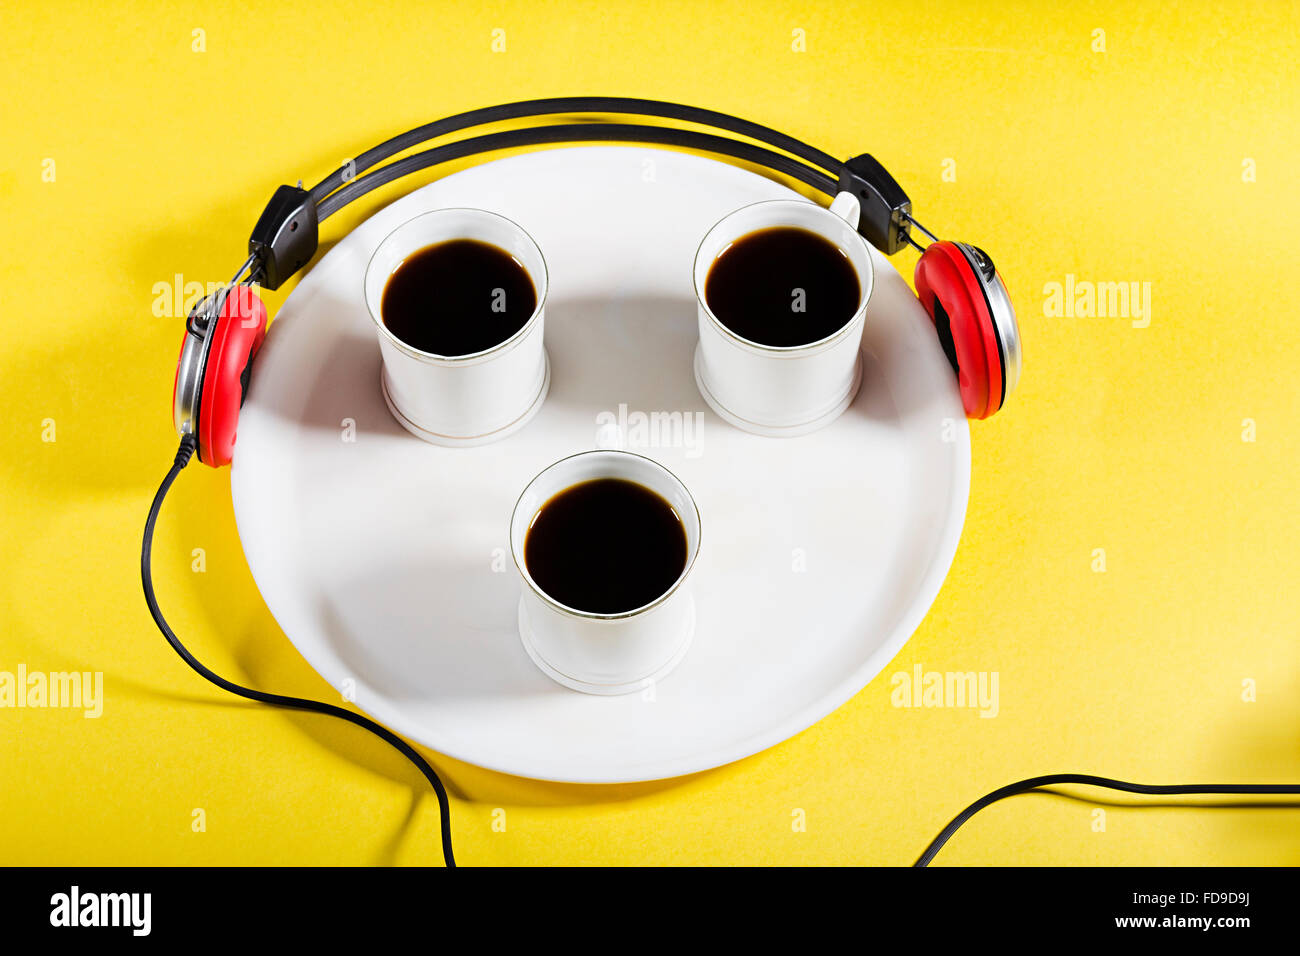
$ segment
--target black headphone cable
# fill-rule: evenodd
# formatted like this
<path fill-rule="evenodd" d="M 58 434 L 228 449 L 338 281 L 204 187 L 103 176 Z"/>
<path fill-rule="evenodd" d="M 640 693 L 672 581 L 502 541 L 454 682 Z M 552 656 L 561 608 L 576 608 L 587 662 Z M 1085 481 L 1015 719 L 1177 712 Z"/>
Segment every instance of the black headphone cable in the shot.
<path fill-rule="evenodd" d="M 440 808 L 441 838 L 444 861 L 449 868 L 456 865 L 453 855 L 449 800 L 444 786 L 433 767 L 409 744 L 391 731 L 367 717 L 334 705 L 295 697 L 267 693 L 231 682 L 212 671 L 194 657 L 182 643 L 165 620 L 155 597 L 151 569 L 151 553 L 155 525 L 164 499 L 177 476 L 191 460 L 196 448 L 196 440 L 191 433 L 182 438 L 174 463 L 155 494 L 144 528 L 141 558 L 141 575 L 145 599 L 155 623 L 170 645 L 188 666 L 202 677 L 223 690 L 257 702 L 326 715 L 342 719 L 366 730 L 390 744 L 417 767 L 433 788 Z"/>
<path fill-rule="evenodd" d="M 173 464 L 156 492 L 144 528 L 141 561 L 141 576 L 145 599 L 155 623 L 173 649 L 192 670 L 219 688 L 253 701 L 335 717 L 349 722 L 368 731 L 391 745 L 416 766 L 432 786 L 440 808 L 441 839 L 444 861 L 448 867 L 454 867 L 449 800 L 444 786 L 433 767 L 409 744 L 391 731 L 367 717 L 334 705 L 295 697 L 273 694 L 242 686 L 220 676 L 198 661 L 181 642 L 164 618 L 155 596 L 151 570 L 151 557 L 154 529 L 163 502 L 175 479 L 191 460 L 197 446 L 193 435 L 187 434 L 182 439 Z M 1300 784 L 1231 784 L 1147 785 L 1098 776 L 1079 774 L 1049 774 L 1025 779 L 997 789 L 975 801 L 955 816 L 927 847 L 915 863 L 914 867 L 926 867 L 957 831 L 979 811 L 1005 798 L 1057 785 L 1073 784 L 1098 787 L 1144 795 L 1300 795 Z"/>
<path fill-rule="evenodd" d="M 1005 798 L 1055 785 L 1072 784 L 1091 786 L 1144 795 L 1184 795 L 1201 794 L 1224 795 L 1289 795 L 1300 794 L 1300 784 L 1228 784 L 1150 785 L 1128 782 L 1106 777 L 1080 774 L 1051 774 L 1021 780 L 995 790 L 975 801 L 958 814 L 929 845 L 913 865 L 925 868 L 961 826 L 982 809 Z"/>

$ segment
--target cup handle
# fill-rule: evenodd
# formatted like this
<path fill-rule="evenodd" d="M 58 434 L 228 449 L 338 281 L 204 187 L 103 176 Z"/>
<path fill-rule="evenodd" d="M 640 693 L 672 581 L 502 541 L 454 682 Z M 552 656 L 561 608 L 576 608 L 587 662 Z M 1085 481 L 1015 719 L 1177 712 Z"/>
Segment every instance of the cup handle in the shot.
<path fill-rule="evenodd" d="M 840 191 L 829 206 L 829 211 L 840 217 L 851 227 L 856 230 L 859 223 L 861 208 L 859 200 L 853 193 L 846 191 Z"/>

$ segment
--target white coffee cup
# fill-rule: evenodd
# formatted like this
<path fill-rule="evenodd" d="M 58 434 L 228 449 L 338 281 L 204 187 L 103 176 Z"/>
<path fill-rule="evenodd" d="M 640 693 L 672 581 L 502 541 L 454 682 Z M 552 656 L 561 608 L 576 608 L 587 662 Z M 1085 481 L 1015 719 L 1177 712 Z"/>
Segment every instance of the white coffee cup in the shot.
<path fill-rule="evenodd" d="M 523 583 L 518 612 L 518 630 L 525 650 L 541 670 L 561 685 L 591 694 L 614 695 L 641 690 L 666 676 L 685 656 L 695 632 L 695 604 L 687 582 L 700 548 L 701 520 L 695 501 L 681 481 L 653 459 L 624 451 L 598 450 L 574 454 L 547 467 L 528 484 L 517 501 L 510 523 L 510 549 Z M 662 595 L 642 607 L 621 613 L 601 614 L 568 607 L 547 594 L 531 577 L 525 559 L 525 538 L 538 512 L 552 496 L 578 483 L 597 478 L 619 478 L 638 483 L 663 497 L 680 517 L 687 539 L 686 565 L 676 580 Z"/>
<path fill-rule="evenodd" d="M 861 208 L 855 195 L 841 192 L 828 209 L 807 200 L 775 200 L 756 203 L 731 212 L 708 231 L 698 248 L 694 264 L 694 282 L 698 306 L 699 341 L 695 354 L 695 378 L 702 396 L 719 416 L 736 427 L 765 436 L 792 436 L 808 433 L 829 424 L 851 404 L 861 384 L 860 347 L 874 276 L 870 250 L 856 229 Z M 855 313 L 837 331 L 818 341 L 794 347 L 774 347 L 748 340 L 729 329 L 711 310 L 705 296 L 705 283 L 712 264 L 732 243 L 757 230 L 781 226 L 801 228 L 823 237 L 844 252 L 857 276 L 861 295 Z"/>
<path fill-rule="evenodd" d="M 381 387 L 391 413 L 408 431 L 432 443 L 446 445 L 474 445 L 499 440 L 522 428 L 539 410 L 550 387 L 549 361 L 543 345 L 544 307 L 549 286 L 545 261 L 537 244 L 519 225 L 497 214 L 470 208 L 449 208 L 427 212 L 398 226 L 380 243 L 367 266 L 364 283 L 365 302 L 377 329 L 383 364 Z M 477 353 L 444 357 L 416 349 L 395 336 L 382 321 L 382 298 L 388 279 L 405 259 L 427 246 L 455 239 L 478 240 L 501 248 L 520 263 L 532 281 L 536 294 L 536 308 L 526 323 L 508 339 Z"/>

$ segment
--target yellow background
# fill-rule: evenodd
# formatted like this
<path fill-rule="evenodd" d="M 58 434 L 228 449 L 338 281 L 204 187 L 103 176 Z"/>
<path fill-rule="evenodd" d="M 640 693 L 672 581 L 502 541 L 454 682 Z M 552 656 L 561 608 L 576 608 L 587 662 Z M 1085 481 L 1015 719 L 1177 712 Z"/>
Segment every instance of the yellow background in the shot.
<path fill-rule="evenodd" d="M 152 315 L 155 282 L 224 280 L 239 261 L 252 223 L 278 183 L 316 180 L 362 148 L 431 118 L 501 101 L 578 93 L 656 97 L 729 111 L 792 133 L 842 157 L 869 150 L 891 167 L 929 227 L 989 249 L 1018 309 L 1027 358 L 1021 386 L 1002 415 L 972 428 L 974 471 L 965 533 L 948 581 L 924 624 L 880 678 L 829 718 L 772 750 L 715 771 L 643 786 L 583 787 L 524 781 L 438 758 L 452 789 L 456 853 L 463 863 L 909 863 L 956 810 L 988 790 L 1028 774 L 1087 771 L 1147 782 L 1300 781 L 1298 399 L 1295 241 L 1300 189 L 1296 66 L 1300 17 L 1295 3 L 1056 4 L 615 3 L 227 4 L 52 4 L 15 0 L 0 11 L 0 315 L 1 671 L 103 670 L 107 701 L 98 721 L 69 710 L 0 710 L 0 863 L 436 863 L 437 807 L 419 775 L 381 742 L 326 718 L 282 713 L 230 699 L 190 674 L 156 634 L 140 596 L 137 559 L 144 510 L 175 449 L 168 404 L 181 321 Z M 1300 863 L 1300 812 L 1107 807 L 1105 832 L 1094 832 L 1096 791 L 1082 801 L 1025 795 L 981 813 L 938 858 L 946 864 Z M 191 466 L 163 511 L 155 560 L 159 597 L 177 630 L 216 671 L 270 690 L 337 699 L 276 628 L 245 566 L 231 511 L 228 473 Z M 1000 673 L 1000 713 L 891 707 L 889 675 L 914 667 Z M 1153 321 L 1045 316 L 1043 287 L 1066 278 L 1152 283 Z M 328 224 L 327 240 L 409 188 L 399 183 Z M 202 547 L 208 570 L 191 572 L 191 549 Z M 492 29 L 506 30 L 506 52 L 491 51 Z M 191 832 L 193 809 L 205 809 L 206 832 Z M 206 30 L 206 52 L 192 51 L 194 29 Z M 806 52 L 791 51 L 795 29 L 806 31 Z"/>

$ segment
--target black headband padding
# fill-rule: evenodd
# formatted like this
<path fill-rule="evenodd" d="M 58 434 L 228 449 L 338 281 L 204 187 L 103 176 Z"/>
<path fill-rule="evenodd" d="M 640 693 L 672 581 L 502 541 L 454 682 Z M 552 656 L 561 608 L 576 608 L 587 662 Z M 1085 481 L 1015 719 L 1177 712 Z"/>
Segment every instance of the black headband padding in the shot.
<path fill-rule="evenodd" d="M 458 141 L 407 156 L 350 181 L 340 189 L 321 200 L 317 208 L 317 219 L 322 222 L 338 210 L 376 188 L 415 172 L 442 163 L 482 153 L 532 145 L 583 142 L 635 142 L 660 144 L 723 154 L 775 170 L 831 196 L 836 194 L 838 180 L 812 168 L 805 163 L 758 146 L 710 134 L 674 128 L 615 123 L 611 124 L 566 124 L 505 131 Z"/>
<path fill-rule="evenodd" d="M 831 156 L 797 139 L 762 125 L 719 112 L 670 102 L 636 98 L 592 96 L 546 98 L 515 102 L 472 110 L 426 124 L 398 135 L 364 152 L 353 161 L 342 166 L 311 189 L 312 198 L 318 203 L 361 173 L 391 157 L 437 137 L 472 127 L 528 117 L 569 113 L 631 114 L 677 120 L 715 128 L 751 138 L 800 157 L 807 162 L 837 174 L 843 164 Z"/>

